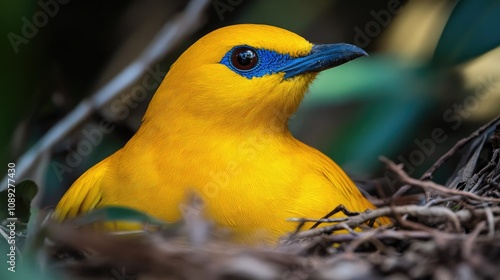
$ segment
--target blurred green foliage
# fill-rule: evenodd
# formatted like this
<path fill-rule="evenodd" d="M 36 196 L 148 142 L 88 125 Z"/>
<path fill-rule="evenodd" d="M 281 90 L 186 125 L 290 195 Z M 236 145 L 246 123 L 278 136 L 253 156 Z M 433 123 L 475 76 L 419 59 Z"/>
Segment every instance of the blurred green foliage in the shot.
<path fill-rule="evenodd" d="M 6 220 L 9 216 L 8 208 L 8 198 L 12 198 L 14 202 L 15 207 L 15 216 L 19 222 L 24 223 L 28 223 L 30 215 L 30 206 L 32 201 L 36 195 L 38 191 L 37 184 L 30 180 L 24 180 L 11 188 L 11 192 L 7 190 L 0 192 L 0 221 Z"/>
<path fill-rule="evenodd" d="M 104 208 L 100 208 L 86 214 L 78 217 L 73 220 L 72 224 L 76 226 L 88 225 L 97 222 L 101 221 L 114 222 L 121 222 L 125 221 L 127 222 L 146 225 L 161 226 L 167 225 L 165 223 L 136 210 L 124 207 L 106 207 Z"/>
<path fill-rule="evenodd" d="M 493 0 L 478 1 L 462 0 L 457 3 L 451 12 L 431 58 L 403 58 L 395 54 L 384 53 L 381 48 L 386 30 L 397 27 L 399 17 L 406 17 L 412 7 L 402 1 L 400 10 L 385 27 L 380 24 L 380 32 L 371 38 L 366 48 L 371 56 L 324 72 L 318 78 L 290 125 L 295 135 L 326 153 L 352 174 L 364 177 L 380 176 L 381 166 L 376 157 L 383 155 L 393 158 L 404 157 L 416 148 L 413 140 L 427 138 L 433 128 L 450 124 L 443 123 L 443 111 L 471 93 L 464 88 L 457 67 L 497 47 L 500 43 L 500 2 Z M 91 1 L 67 3 L 28 44 L 21 45 L 17 55 L 8 40 L 0 41 L 3 65 L 0 81 L 5 99 L 0 117 L 2 132 L 0 137 L 2 162 L 15 159 L 85 97 L 93 93 L 92 89 L 106 82 L 102 77 L 111 74 L 105 70 L 115 56 L 120 58 L 118 65 L 124 66 L 151 38 L 146 36 L 128 40 L 130 35 L 153 31 L 177 12 L 182 11 L 183 5 L 157 1 Z M 272 1 L 243 1 L 224 13 L 222 21 L 214 6 L 207 9 L 208 19 L 204 27 L 164 60 L 162 67 L 165 71 L 182 51 L 201 36 L 218 27 L 236 23 L 262 23 L 276 25 L 294 31 L 314 42 L 340 42 L 355 43 L 355 28 L 374 21 L 373 13 L 387 9 L 388 1 L 360 1 L 355 4 L 344 1 Z M 61 179 L 57 177 L 50 165 L 45 167 L 45 176 L 38 183 L 43 193 L 42 206 L 53 206 L 68 186 L 88 168 L 123 145 L 134 132 L 148 103 L 147 99 L 125 120 L 116 120 L 117 129 L 110 135 L 105 135 L 102 143 Z M 2 34 L 22 32 L 23 17 L 30 19 L 40 8 L 32 0 L 0 4 Z M 143 214 L 118 208 L 101 210 L 83 218 L 85 222 L 105 216 L 107 220 L 153 221 Z M 53 162 L 64 162 L 69 150 L 82 137 L 77 130 L 51 151 Z M 426 166 L 469 131 L 447 129 L 449 139 L 432 154 L 420 168 Z M 37 269 L 27 269 L 15 276 L 21 279 L 42 279 L 36 265 Z M 18 189 L 26 188 L 24 204 L 31 202 L 34 189 L 32 183 L 22 183 Z M 172 6 L 170 16 L 152 15 L 161 7 Z M 99 112 L 88 121 L 96 124 L 107 112 Z M 89 11 L 96 12 L 91 24 L 87 19 Z M 145 13 L 143 26 L 137 18 L 139 13 Z M 123 44 L 131 46 L 127 52 L 119 47 Z M 30 266 L 34 260 L 25 258 L 26 266 Z M 11 277 L 1 270 L 0 278 Z M 452 6 L 456 1 L 445 1 Z"/>
<path fill-rule="evenodd" d="M 37 211 L 37 207 L 30 207 L 31 203 L 35 196 L 38 190 L 37 185 L 32 181 L 26 180 L 19 183 L 7 190 L 0 192 L 0 230 L 3 232 L 0 236 L 0 253 L 1 251 L 0 261 L 2 264 L 2 272 L 8 271 L 7 268 L 12 266 L 9 264 L 10 258 L 9 254 L 13 254 L 17 261 L 13 262 L 18 266 L 17 272 L 22 264 L 22 250 L 27 241 L 28 235 L 32 232 L 29 224 L 30 220 L 33 223 L 34 218 L 30 219 Z M 15 218 L 15 220 L 9 220 L 9 218 Z"/>
<path fill-rule="evenodd" d="M 453 95 L 457 92 L 443 92 L 443 85 L 452 82 L 448 74 L 454 70 L 454 66 L 481 55 L 500 45 L 500 35 L 495 31 L 500 25 L 500 1 L 460 1 L 453 10 L 441 35 L 432 60 L 404 61 L 397 57 L 375 54 L 368 58 L 364 58 L 322 73 L 312 87 L 311 93 L 304 101 L 297 117 L 302 122 L 293 129 L 301 132 L 301 127 L 307 126 L 305 119 L 314 111 L 328 106 L 332 110 L 342 105 L 355 102 L 360 104 L 349 119 L 340 121 L 341 125 L 329 131 L 336 131 L 321 140 L 323 151 L 343 165 L 347 165 L 348 171 L 360 176 L 371 174 L 381 166 L 376 158 L 380 155 L 395 157 L 418 137 L 426 137 L 419 128 L 424 127 L 431 117 L 443 118 L 433 113 L 441 101 L 440 95 Z"/>
<path fill-rule="evenodd" d="M 4 163 L 14 160 L 16 156 L 13 152 L 13 148 L 19 148 L 19 143 L 12 142 L 12 137 L 17 127 L 19 127 L 22 120 L 26 120 L 30 115 L 35 105 L 32 101 L 35 97 L 36 85 L 30 82 L 39 66 L 40 57 L 37 48 L 39 41 L 35 37 L 31 43 L 24 44 L 14 47 L 8 37 L 11 33 L 21 34 L 23 23 L 21 20 L 23 16 L 33 14 L 35 7 L 35 2 L 29 1 L 21 1 L 13 3 L 6 1 L 0 1 L 0 10 L 2 14 L 0 18 L 0 32 L 2 35 L 2 40 L 0 40 L 0 59 L 2 66 L 0 76 L 0 83 L 3 94 L 2 110 L 0 110 L 0 126 L 3 130 L 0 134 L 0 162 Z M 7 170 L 2 170 L 0 173 L 4 175 Z"/>
<path fill-rule="evenodd" d="M 499 15 L 500 13 L 500 2 L 496 0 L 470 1 L 459 1 L 450 16 L 443 32 L 441 36 L 432 60 L 432 63 L 437 66 L 446 67 L 454 66 L 481 55 L 500 45 L 500 36 L 498 30 L 500 23 Z"/>

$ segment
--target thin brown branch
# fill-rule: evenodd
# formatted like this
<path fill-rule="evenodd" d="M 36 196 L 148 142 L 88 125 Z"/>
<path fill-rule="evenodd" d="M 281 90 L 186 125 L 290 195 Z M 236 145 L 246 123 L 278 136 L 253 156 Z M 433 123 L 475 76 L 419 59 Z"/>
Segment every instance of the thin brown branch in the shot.
<path fill-rule="evenodd" d="M 380 160 L 386 164 L 389 169 L 394 172 L 401 182 L 410 185 L 419 187 L 427 191 L 432 191 L 439 194 L 447 196 L 459 195 L 473 200 L 485 202 L 500 202 L 500 198 L 485 197 L 479 196 L 468 192 L 457 190 L 449 189 L 439 184 L 435 183 L 431 181 L 424 181 L 412 178 L 399 166 L 390 160 L 384 157 L 380 157 Z"/>
<path fill-rule="evenodd" d="M 433 234 L 425 231 L 418 231 L 396 230 L 392 230 L 388 229 L 384 231 L 376 231 L 376 233 L 369 235 L 373 238 L 382 240 L 387 239 L 393 239 L 402 240 L 411 239 L 424 240 L 428 240 L 433 238 Z M 351 234 L 340 234 L 328 235 L 326 238 L 331 242 L 336 243 L 340 243 L 349 242 L 357 239 L 364 236 L 368 232 L 359 232 L 355 235 Z"/>
<path fill-rule="evenodd" d="M 437 160 L 421 177 L 420 180 L 428 180 L 432 179 L 432 177 L 435 171 L 450 158 L 459 150 L 468 143 L 472 140 L 480 135 L 486 130 L 497 123 L 500 119 L 500 115 L 495 118 L 475 131 L 467 137 L 459 141 L 446 153 Z"/>
<path fill-rule="evenodd" d="M 482 214 L 480 213 L 471 213 L 468 215 L 464 212 L 470 210 L 461 210 L 460 215 L 453 212 L 448 208 L 439 206 L 431 207 L 412 205 L 406 205 L 408 206 L 389 207 L 385 207 L 362 213 L 356 216 L 348 217 L 344 218 L 345 220 L 341 222 L 337 219 L 290 219 L 290 221 L 301 222 L 307 221 L 310 222 L 337 223 L 333 225 L 314 229 L 297 233 L 295 237 L 300 239 L 303 238 L 308 238 L 324 234 L 328 234 L 340 230 L 345 229 L 344 224 L 352 228 L 359 227 L 368 221 L 373 220 L 379 217 L 387 216 L 402 215 L 406 214 L 421 218 L 440 218 L 451 223 L 455 231 L 460 231 L 461 218 L 465 221 L 469 221 L 470 217 Z"/>

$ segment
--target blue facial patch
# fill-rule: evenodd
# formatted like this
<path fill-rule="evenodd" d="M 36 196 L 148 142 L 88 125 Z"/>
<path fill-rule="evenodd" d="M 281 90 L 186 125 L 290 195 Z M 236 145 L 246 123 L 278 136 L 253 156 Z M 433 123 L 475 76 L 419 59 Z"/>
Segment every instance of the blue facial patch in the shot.
<path fill-rule="evenodd" d="M 277 52 L 265 49 L 256 49 L 252 47 L 245 45 L 241 45 L 239 46 L 234 46 L 231 50 L 227 52 L 220 62 L 236 73 L 240 75 L 249 79 L 256 77 L 261 77 L 270 74 L 278 73 L 282 69 L 294 59 L 290 55 L 277 53 Z M 232 62 L 232 55 L 235 49 L 239 49 L 244 47 L 254 50 L 257 55 L 258 60 L 256 65 L 252 68 L 247 70 L 242 70 L 235 67 Z"/>

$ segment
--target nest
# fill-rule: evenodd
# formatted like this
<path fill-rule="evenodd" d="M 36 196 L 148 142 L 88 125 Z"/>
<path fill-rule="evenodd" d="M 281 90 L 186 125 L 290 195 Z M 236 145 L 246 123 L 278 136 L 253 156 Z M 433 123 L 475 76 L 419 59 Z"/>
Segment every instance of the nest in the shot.
<path fill-rule="evenodd" d="M 134 237 L 124 237 L 80 230 L 60 225 L 47 226 L 48 235 L 55 244 L 48 247 L 52 265 L 69 279 L 189 279 L 420 279 L 498 279 L 500 270 L 498 263 L 500 256 L 500 164 L 500 116 L 466 138 L 460 141 L 444 155 L 419 179 L 410 177 L 401 166 L 385 158 L 380 159 L 386 164 L 388 172 L 399 182 L 400 187 L 392 196 L 385 199 L 384 206 L 370 212 L 350 213 L 340 205 L 331 214 L 343 210 L 347 218 L 297 219 L 298 229 L 305 222 L 329 223 L 329 225 L 304 231 L 298 231 L 285 237 L 278 247 L 261 246 L 247 247 L 226 241 L 222 238 L 214 238 L 202 220 L 170 230 L 144 234 Z M 445 162 L 460 150 L 463 154 L 460 162 L 444 186 L 432 181 L 433 173 Z M 391 226 L 376 228 L 366 228 L 370 221 L 383 216 L 391 217 L 394 222 Z M 348 232 L 333 234 L 337 231 Z"/>

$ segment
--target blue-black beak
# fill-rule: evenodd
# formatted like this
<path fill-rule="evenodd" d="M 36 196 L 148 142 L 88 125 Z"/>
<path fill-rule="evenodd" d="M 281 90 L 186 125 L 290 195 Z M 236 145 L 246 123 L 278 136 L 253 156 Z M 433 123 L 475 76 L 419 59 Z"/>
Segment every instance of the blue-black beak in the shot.
<path fill-rule="evenodd" d="M 284 78 L 291 78 L 304 73 L 313 72 L 318 72 L 335 67 L 362 56 L 369 56 L 365 51 L 358 47 L 350 44 L 338 43 L 340 44 L 332 44 L 314 45 L 308 55 L 292 59 L 285 65 L 279 68 L 276 72 L 285 72 Z"/>

